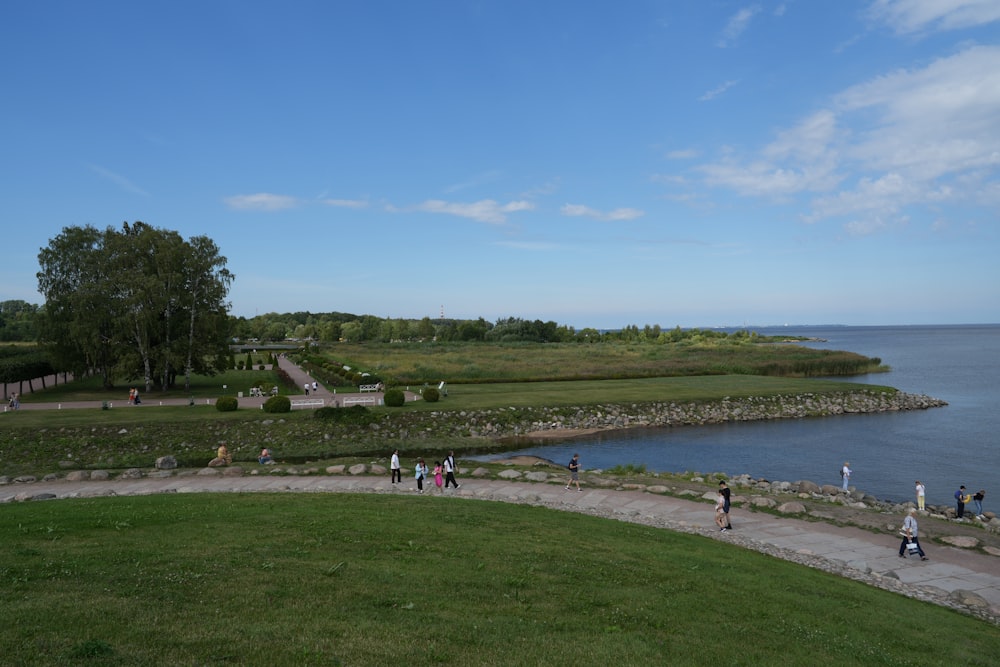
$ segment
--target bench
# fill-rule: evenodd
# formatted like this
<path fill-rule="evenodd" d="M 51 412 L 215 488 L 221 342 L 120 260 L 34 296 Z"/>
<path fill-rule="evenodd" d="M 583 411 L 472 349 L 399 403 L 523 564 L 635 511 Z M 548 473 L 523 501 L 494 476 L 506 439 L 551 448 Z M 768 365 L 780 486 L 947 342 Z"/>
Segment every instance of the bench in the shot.
<path fill-rule="evenodd" d="M 344 407 L 348 407 L 352 405 L 376 405 L 378 401 L 375 397 L 348 397 L 343 400 Z"/>
<path fill-rule="evenodd" d="M 318 408 L 323 407 L 325 403 L 324 399 L 306 399 L 302 400 L 291 400 L 291 409 L 300 408 Z"/>
<path fill-rule="evenodd" d="M 363 393 L 366 392 L 376 392 L 380 390 L 380 384 L 365 384 L 363 385 L 359 385 L 359 391 Z"/>

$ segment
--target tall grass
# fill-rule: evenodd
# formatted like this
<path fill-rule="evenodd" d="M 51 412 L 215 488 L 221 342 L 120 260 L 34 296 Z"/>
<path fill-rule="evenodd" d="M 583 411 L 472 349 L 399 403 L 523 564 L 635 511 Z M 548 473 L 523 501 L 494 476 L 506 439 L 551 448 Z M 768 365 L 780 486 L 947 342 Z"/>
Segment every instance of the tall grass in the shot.
<path fill-rule="evenodd" d="M 85 499 L 0 506 L 0 591 L 0 657 L 10 665 L 671 665 L 986 665 L 994 663 L 1000 630 L 970 617 L 701 537 L 540 508 L 449 498 L 299 494 L 224 494 Z"/>

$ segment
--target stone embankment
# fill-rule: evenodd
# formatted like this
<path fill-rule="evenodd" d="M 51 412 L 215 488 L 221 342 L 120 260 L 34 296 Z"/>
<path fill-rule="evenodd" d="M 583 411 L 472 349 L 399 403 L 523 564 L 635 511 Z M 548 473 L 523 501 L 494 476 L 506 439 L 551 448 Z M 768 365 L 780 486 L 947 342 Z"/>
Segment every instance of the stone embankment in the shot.
<path fill-rule="evenodd" d="M 432 430 L 438 435 L 466 436 L 494 438 L 523 436 L 548 429 L 596 430 L 713 424 L 717 423 L 828 416 L 928 409 L 948 405 L 945 401 L 926 396 L 893 391 L 864 390 L 845 393 L 780 395 L 767 397 L 725 398 L 721 400 L 701 403 L 663 402 L 634 403 L 630 405 L 606 404 L 577 407 L 510 408 L 475 411 L 450 412 L 420 413 L 426 424 L 412 423 L 408 426 L 422 429 L 421 434 Z M 440 434 L 442 423 L 451 423 L 453 433 Z"/>

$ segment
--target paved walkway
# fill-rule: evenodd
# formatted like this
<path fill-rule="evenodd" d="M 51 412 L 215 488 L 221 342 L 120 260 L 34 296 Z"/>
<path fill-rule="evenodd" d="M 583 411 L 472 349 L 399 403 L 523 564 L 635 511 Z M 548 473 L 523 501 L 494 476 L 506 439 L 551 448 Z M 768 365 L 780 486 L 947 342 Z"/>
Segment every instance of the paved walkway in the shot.
<path fill-rule="evenodd" d="M 302 407 L 315 408 L 320 406 L 314 403 L 307 405 L 296 405 L 296 403 L 318 399 L 323 401 L 323 406 L 348 407 L 352 405 L 376 406 L 382 404 L 385 392 L 365 392 L 329 390 L 317 381 L 317 390 L 311 389 L 314 378 L 286 357 L 278 356 L 278 367 L 286 372 L 297 388 L 304 392 L 305 383 L 310 384 L 309 394 L 289 394 L 294 409 Z M 186 406 L 190 404 L 191 398 L 157 398 L 155 391 L 148 394 L 141 394 L 141 404 L 132 406 L 128 402 L 128 394 L 127 389 L 105 400 L 61 402 L 22 402 L 19 410 L 99 409 L 106 401 L 111 409 L 142 409 L 159 406 Z M 259 409 L 269 396 L 266 392 L 263 397 L 249 397 L 250 389 L 249 385 L 245 387 L 232 386 L 220 391 L 235 396 L 241 391 L 244 395 L 238 399 L 241 409 L 251 408 Z M 196 398 L 196 404 L 214 405 L 215 398 Z M 419 399 L 419 394 L 405 390 L 406 401 L 413 401 Z M 9 410 L 5 402 L 1 411 L 6 412 Z"/>
<path fill-rule="evenodd" d="M 971 611 L 996 623 L 1000 621 L 1000 558 L 951 547 L 924 544 L 929 560 L 897 557 L 900 537 L 861 529 L 732 509 L 734 531 L 722 533 L 713 528 L 714 506 L 709 503 L 643 492 L 585 488 L 582 492 L 566 491 L 561 484 L 466 478 L 461 479 L 461 489 L 448 491 L 447 496 L 540 505 L 701 534 L 723 541 L 729 541 L 798 562 L 828 570 L 911 596 L 959 607 L 963 605 L 949 602 L 948 594 L 958 591 L 971 591 L 987 602 L 989 607 Z M 414 494 L 412 479 L 393 486 L 386 477 L 309 475 L 200 475 L 193 471 L 186 471 L 170 477 L 121 480 L 72 482 L 60 480 L 0 486 L 0 503 L 57 498 L 142 495 L 172 492 L 304 492 Z"/>

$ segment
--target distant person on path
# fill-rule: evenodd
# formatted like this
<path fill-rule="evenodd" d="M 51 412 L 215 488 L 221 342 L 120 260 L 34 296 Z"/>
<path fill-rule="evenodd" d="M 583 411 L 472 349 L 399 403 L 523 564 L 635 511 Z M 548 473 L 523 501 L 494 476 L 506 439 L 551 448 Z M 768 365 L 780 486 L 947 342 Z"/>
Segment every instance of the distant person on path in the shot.
<path fill-rule="evenodd" d="M 416 478 L 419 493 L 423 493 L 423 481 L 428 473 L 428 469 L 423 459 L 422 458 L 418 460 L 415 471 L 415 480 Z"/>
<path fill-rule="evenodd" d="M 271 454 L 269 449 L 265 447 L 261 451 L 259 455 L 258 460 L 259 464 L 263 465 L 272 464 L 274 463 L 273 458 Z"/>
<path fill-rule="evenodd" d="M 453 484 L 456 490 L 460 487 L 455 478 L 454 473 L 456 465 L 453 451 L 450 451 L 448 456 L 444 460 L 445 483 L 443 488 L 448 488 L 449 484 Z"/>
<path fill-rule="evenodd" d="M 308 382 L 304 383 L 304 391 L 306 396 L 308 396 L 310 392 L 310 386 Z"/>
<path fill-rule="evenodd" d="M 312 389 L 314 393 L 317 393 L 318 391 L 318 383 L 315 381 L 313 381 L 312 384 Z"/>
<path fill-rule="evenodd" d="M 566 490 L 570 490 L 571 485 L 575 483 L 577 491 L 581 491 L 579 481 L 579 454 L 574 454 L 568 465 L 568 469 L 570 470 L 570 478 L 566 486 Z"/>
<path fill-rule="evenodd" d="M 960 485 L 959 489 L 955 492 L 954 496 L 956 500 L 956 518 L 961 519 L 964 517 L 964 511 L 967 500 L 969 496 L 964 485 Z"/>
<path fill-rule="evenodd" d="M 433 471 L 434 477 L 434 482 L 439 491 L 439 492 L 443 492 L 442 488 L 443 478 L 442 474 L 443 470 L 443 467 L 440 461 L 437 461 L 435 467 Z"/>
<path fill-rule="evenodd" d="M 849 462 L 845 462 L 841 470 L 842 482 L 842 491 L 848 491 L 848 486 L 851 474 L 853 472 L 849 466 Z"/>
<path fill-rule="evenodd" d="M 220 444 L 217 450 L 217 456 L 207 464 L 211 467 L 225 466 L 232 463 L 232 456 L 229 452 L 224 442 Z"/>
<path fill-rule="evenodd" d="M 918 510 L 925 510 L 925 487 L 918 479 L 915 483 L 915 488 L 917 500 Z"/>
<path fill-rule="evenodd" d="M 715 523 L 720 528 L 720 532 L 724 532 L 727 531 L 727 521 L 725 510 L 725 498 L 720 487 L 720 489 L 717 493 L 715 511 Z"/>
<path fill-rule="evenodd" d="M 974 494 L 972 498 L 975 504 L 976 508 L 976 516 L 981 519 L 983 514 L 983 509 L 982 502 L 985 496 L 985 490 L 981 489 Z"/>
<path fill-rule="evenodd" d="M 918 525 L 916 517 L 917 510 L 912 509 L 904 520 L 902 531 L 904 534 L 899 550 L 899 557 L 905 558 L 907 555 L 908 544 L 912 543 L 916 545 L 917 551 L 922 561 L 928 560 L 919 543 L 918 536 Z"/>
<path fill-rule="evenodd" d="M 394 484 L 398 482 L 401 483 L 401 470 L 398 449 L 393 452 L 390 462 L 391 478 L 391 483 Z"/>
<path fill-rule="evenodd" d="M 726 521 L 725 526 L 726 530 L 731 530 L 732 527 L 729 516 L 731 505 L 731 491 L 727 484 L 724 480 L 720 480 L 719 485 L 719 491 L 723 498 L 723 509 Z"/>

